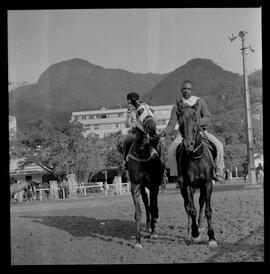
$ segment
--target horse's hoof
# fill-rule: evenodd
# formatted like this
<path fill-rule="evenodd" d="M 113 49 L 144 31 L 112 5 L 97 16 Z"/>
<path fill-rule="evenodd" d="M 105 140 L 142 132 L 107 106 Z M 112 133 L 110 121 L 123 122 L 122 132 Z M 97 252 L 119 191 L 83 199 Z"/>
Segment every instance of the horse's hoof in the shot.
<path fill-rule="evenodd" d="M 199 236 L 194 238 L 193 236 L 192 238 L 193 242 L 198 243 L 202 242 L 201 241 L 201 235 L 199 235 Z"/>
<path fill-rule="evenodd" d="M 155 234 L 151 234 L 150 238 L 153 239 L 157 239 L 158 238 L 158 234 L 154 233 Z"/>
<path fill-rule="evenodd" d="M 208 244 L 209 246 L 209 247 L 213 248 L 218 246 L 217 242 L 215 240 L 211 240 L 211 242 L 210 240 Z"/>
<path fill-rule="evenodd" d="M 134 246 L 135 249 L 142 249 L 142 247 L 143 249 L 142 244 L 136 243 Z"/>

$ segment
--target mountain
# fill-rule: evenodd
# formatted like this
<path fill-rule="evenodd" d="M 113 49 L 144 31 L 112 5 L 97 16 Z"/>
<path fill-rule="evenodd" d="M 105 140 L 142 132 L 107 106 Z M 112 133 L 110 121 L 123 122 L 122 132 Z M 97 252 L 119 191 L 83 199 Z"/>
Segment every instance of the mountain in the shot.
<path fill-rule="evenodd" d="M 211 60 L 207 59 L 196 58 L 189 61 L 187 63 L 170 73 L 160 82 L 148 93 L 143 96 L 143 99 L 147 101 L 151 100 L 152 104 L 171 104 L 175 103 L 176 98 L 180 99 L 181 93 L 180 91 L 181 87 L 181 83 L 185 80 L 191 80 L 193 83 L 193 94 L 200 96 L 206 96 L 211 95 L 213 90 L 221 84 L 224 84 L 233 82 L 239 78 L 239 74 L 234 73 L 225 70 L 221 67 L 216 64 Z"/>
<path fill-rule="evenodd" d="M 9 110 L 11 114 L 17 116 L 18 124 L 26 120 L 37 118 L 43 118 L 52 121 L 67 122 L 70 118 L 72 111 L 86 110 L 99 108 L 103 106 L 117 106 L 126 104 L 126 94 L 131 91 L 135 91 L 142 95 L 150 90 L 167 75 L 162 75 L 150 73 L 145 74 L 133 73 L 120 69 L 107 69 L 93 64 L 85 60 L 76 58 L 74 59 L 58 63 L 51 66 L 41 74 L 36 84 L 22 86 L 14 90 L 9 93 Z"/>
<path fill-rule="evenodd" d="M 187 63 L 171 72 L 150 91 L 142 96 L 142 100 L 150 102 L 152 105 L 169 104 L 174 104 L 176 100 L 181 98 L 181 83 L 185 80 L 191 80 L 193 83 L 193 94 L 204 98 L 211 114 L 211 122 L 209 126 L 209 131 L 213 133 L 223 142 L 226 153 L 225 161 L 227 166 L 239 164 L 246 155 L 247 134 L 246 123 L 245 96 L 243 85 L 243 75 L 224 70 L 224 69 L 211 60 L 207 59 L 198 58 L 188 61 Z M 263 147 L 262 110 L 262 69 L 249 74 L 249 86 L 254 138 L 254 143 L 255 151 L 261 152 Z"/>
<path fill-rule="evenodd" d="M 148 102 L 153 105 L 171 104 L 175 103 L 176 98 L 180 98 L 180 90 L 182 81 L 188 79 L 194 82 L 194 89 L 193 94 L 204 97 L 208 105 L 212 115 L 220 115 L 231 112 L 233 118 L 236 112 L 237 117 L 241 117 L 244 112 L 245 100 L 243 86 L 243 77 L 239 74 L 224 70 L 224 69 L 211 60 L 199 58 L 193 59 L 173 71 L 169 73 L 160 75 L 151 73 L 145 74 L 133 73 L 119 69 L 107 69 L 93 64 L 85 60 L 77 58 L 70 60 L 58 63 L 51 66 L 43 72 L 38 80 L 35 84 L 22 86 L 14 90 L 9 93 L 9 108 L 10 114 L 16 115 L 18 127 L 25 121 L 30 119 L 41 118 L 52 122 L 65 123 L 69 121 L 71 116 L 71 112 L 74 111 L 97 109 L 103 106 L 112 107 L 126 104 L 126 93 L 130 91 L 136 91 L 142 95 L 142 100 Z M 262 71 L 259 70 L 249 75 L 251 104 L 258 103 L 262 104 Z M 220 121 L 223 117 L 212 117 Z"/>
<path fill-rule="evenodd" d="M 217 114 L 238 108 L 244 108 L 245 104 L 245 97 L 243 87 L 243 76 L 224 69 L 211 60 L 199 58 L 195 58 L 170 73 L 161 81 L 149 92 L 142 96 L 142 100 L 150 102 L 152 105 L 169 104 L 174 104 L 176 100 L 181 98 L 181 83 L 185 80 L 191 80 L 193 83 L 193 94 L 204 98 L 208 104 L 210 112 L 213 114 Z M 260 70 L 249 75 L 251 104 L 256 103 L 262 103 L 262 71 Z"/>

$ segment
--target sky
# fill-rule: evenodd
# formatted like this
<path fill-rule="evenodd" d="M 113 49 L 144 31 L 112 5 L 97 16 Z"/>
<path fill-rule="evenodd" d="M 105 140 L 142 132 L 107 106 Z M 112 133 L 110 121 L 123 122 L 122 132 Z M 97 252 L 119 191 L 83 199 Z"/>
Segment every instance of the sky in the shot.
<path fill-rule="evenodd" d="M 246 46 L 250 45 L 255 48 L 255 52 L 248 51 L 247 58 L 247 69 L 248 73 L 262 68 L 261 10 L 261 9 L 261 8 L 164 8 L 160 9 L 128 9 L 42 10 L 8 10 L 8 62 L 9 82 L 19 82 L 36 83 L 40 76 L 50 65 L 75 58 L 80 58 L 105 68 L 118 68 L 137 73 L 169 73 L 194 58 L 205 58 L 210 59 L 226 70 L 242 74 L 243 70 L 242 58 L 240 49 L 242 46 L 240 37 L 232 42 L 228 38 L 233 32 L 236 36 L 242 30 L 247 31 L 246 38 Z"/>

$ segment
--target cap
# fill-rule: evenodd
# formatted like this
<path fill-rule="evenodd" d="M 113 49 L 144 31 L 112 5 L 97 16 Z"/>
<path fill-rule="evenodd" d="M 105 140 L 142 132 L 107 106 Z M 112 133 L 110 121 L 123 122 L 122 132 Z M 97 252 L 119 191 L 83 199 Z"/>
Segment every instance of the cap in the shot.
<path fill-rule="evenodd" d="M 131 92 L 127 94 L 127 100 L 131 100 L 134 101 L 139 100 L 140 97 L 138 93 L 134 92 Z"/>

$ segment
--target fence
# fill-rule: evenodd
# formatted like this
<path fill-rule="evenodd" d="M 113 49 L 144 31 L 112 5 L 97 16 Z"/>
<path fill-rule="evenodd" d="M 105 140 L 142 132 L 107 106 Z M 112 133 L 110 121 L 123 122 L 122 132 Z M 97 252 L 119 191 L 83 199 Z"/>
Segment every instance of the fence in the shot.
<path fill-rule="evenodd" d="M 38 200 L 51 199 L 58 199 L 77 198 L 78 192 L 82 196 L 87 196 L 87 189 L 91 189 L 98 188 L 101 192 L 105 192 L 105 196 L 114 195 L 120 195 L 130 193 L 130 182 L 122 183 L 121 177 L 116 176 L 114 180 L 113 184 L 109 184 L 105 183 L 103 186 L 103 182 L 98 182 L 93 185 L 82 185 L 78 186 L 77 184 L 71 183 L 68 189 L 64 186 L 60 187 L 59 188 L 56 181 L 50 181 L 50 188 L 43 188 L 39 189 L 35 188 L 35 194 Z"/>

